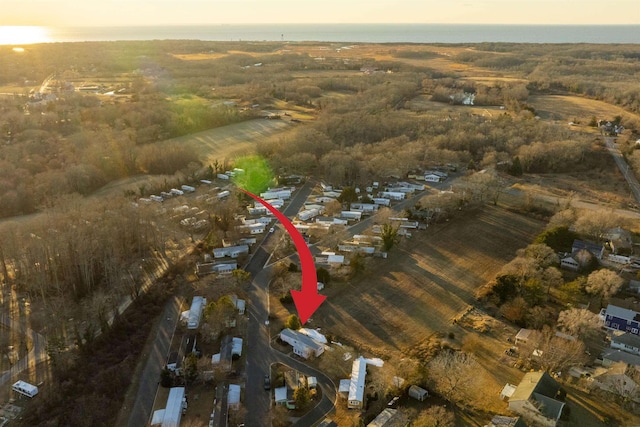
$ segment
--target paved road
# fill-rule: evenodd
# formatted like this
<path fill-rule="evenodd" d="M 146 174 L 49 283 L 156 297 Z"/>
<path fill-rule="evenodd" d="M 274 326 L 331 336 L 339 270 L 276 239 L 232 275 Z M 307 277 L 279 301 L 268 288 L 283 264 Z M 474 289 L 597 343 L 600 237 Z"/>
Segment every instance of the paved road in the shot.
<path fill-rule="evenodd" d="M 613 157 L 621 172 L 625 178 L 637 203 L 640 203 L 640 184 L 621 153 L 614 143 L 615 139 L 612 137 L 604 137 L 605 144 L 608 150 Z"/>
<path fill-rule="evenodd" d="M 273 233 L 268 233 L 252 257 L 245 270 L 251 273 L 254 279 L 249 287 L 248 306 L 249 319 L 246 348 L 247 356 L 245 394 L 245 406 L 248 410 L 245 422 L 246 427 L 268 426 L 271 398 L 271 393 L 264 390 L 264 376 L 269 374 L 271 364 L 277 361 L 276 356 L 270 345 L 269 327 L 265 324 L 269 314 L 268 301 L 268 287 L 270 278 L 269 269 L 263 268 L 271 255 L 263 249 L 263 245 L 273 239 L 279 239 L 282 232 L 279 230 Z M 284 210 L 284 214 L 290 217 L 295 216 L 310 194 L 314 186 L 314 182 L 307 182 L 299 190 Z"/>
<path fill-rule="evenodd" d="M 140 381 L 134 406 L 131 411 L 128 419 L 127 426 L 132 427 L 137 427 L 145 425 L 150 421 L 151 417 L 161 371 L 166 361 L 170 346 L 180 314 L 180 301 L 178 297 L 174 297 L 166 305 L 163 313 L 158 325 L 156 336 L 149 354 L 147 356 L 147 361 L 143 371 L 140 377 Z M 126 412 L 126 408 L 123 408 L 123 412 Z"/>

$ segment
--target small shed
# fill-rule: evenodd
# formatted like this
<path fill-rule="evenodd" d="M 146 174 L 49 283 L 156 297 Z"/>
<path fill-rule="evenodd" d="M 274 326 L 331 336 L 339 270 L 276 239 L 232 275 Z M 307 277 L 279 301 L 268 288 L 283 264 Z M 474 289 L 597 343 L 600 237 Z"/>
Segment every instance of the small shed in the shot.
<path fill-rule="evenodd" d="M 230 384 L 228 392 L 228 408 L 236 410 L 239 409 L 240 403 L 241 388 L 240 385 Z"/>
<path fill-rule="evenodd" d="M 283 405 L 287 403 L 287 390 L 286 386 L 284 387 L 280 387 L 275 389 L 274 392 L 274 398 L 275 404 L 279 404 Z"/>
<path fill-rule="evenodd" d="M 506 383 L 500 394 L 501 401 L 502 400 L 506 399 L 504 398 L 509 398 L 513 395 L 517 388 L 517 386 L 509 383 Z"/>
<path fill-rule="evenodd" d="M 521 343 L 526 343 L 529 337 L 533 330 L 521 328 L 523 329 L 520 329 L 515 338 L 515 344 L 517 345 Z"/>
<path fill-rule="evenodd" d="M 423 401 L 429 396 L 428 391 L 418 386 L 414 385 L 412 385 L 411 387 L 410 385 L 408 392 L 409 396 L 417 400 L 422 401 Z"/>

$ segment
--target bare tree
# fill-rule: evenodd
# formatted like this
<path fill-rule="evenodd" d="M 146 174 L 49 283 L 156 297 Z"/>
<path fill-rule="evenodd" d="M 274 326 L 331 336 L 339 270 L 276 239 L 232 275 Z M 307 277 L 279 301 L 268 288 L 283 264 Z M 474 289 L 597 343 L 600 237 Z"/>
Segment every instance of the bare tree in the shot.
<path fill-rule="evenodd" d="M 567 333 L 575 337 L 585 337 L 593 335 L 599 331 L 600 325 L 599 316 L 596 314 L 584 309 L 571 308 L 560 312 L 558 316 L 558 326 Z"/>
<path fill-rule="evenodd" d="M 541 368 L 550 371 L 563 371 L 574 365 L 583 364 L 586 360 L 584 343 L 578 339 L 569 339 L 557 335 L 555 330 L 547 326 L 540 331 L 533 331 L 525 344 L 521 345 L 521 354 L 531 356 L 539 364 Z"/>
<path fill-rule="evenodd" d="M 411 424 L 412 427 L 454 427 L 455 423 L 455 416 L 453 412 L 449 411 L 444 406 L 432 406 L 420 414 Z"/>
<path fill-rule="evenodd" d="M 606 269 L 601 269 L 593 272 L 588 276 L 585 290 L 590 293 L 600 296 L 600 304 L 602 305 L 604 299 L 607 299 L 619 291 L 624 282 L 624 280 L 613 271 Z"/>
<path fill-rule="evenodd" d="M 471 390 L 479 388 L 480 377 L 477 373 L 481 366 L 472 355 L 459 351 L 452 351 L 446 350 L 440 352 L 428 365 L 429 375 L 429 379 L 433 388 L 447 399 L 453 402 L 460 402 L 464 401 L 468 398 Z"/>
<path fill-rule="evenodd" d="M 575 223 L 575 229 L 578 233 L 586 235 L 597 241 L 603 241 L 606 231 L 620 224 L 620 217 L 612 211 L 602 210 L 594 210 L 592 211 L 586 211 L 580 214 Z"/>
<path fill-rule="evenodd" d="M 539 244 L 530 244 L 525 248 L 517 251 L 518 256 L 524 257 L 535 261 L 538 268 L 545 268 L 554 265 L 558 264 L 559 260 L 557 255 L 553 249 L 548 246 L 544 244 Z"/>

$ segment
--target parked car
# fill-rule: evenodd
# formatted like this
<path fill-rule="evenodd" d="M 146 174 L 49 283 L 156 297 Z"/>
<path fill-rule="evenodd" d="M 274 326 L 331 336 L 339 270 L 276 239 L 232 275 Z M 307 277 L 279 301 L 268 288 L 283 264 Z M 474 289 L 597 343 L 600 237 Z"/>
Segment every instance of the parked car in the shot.
<path fill-rule="evenodd" d="M 264 378 L 264 389 L 266 390 L 270 390 L 271 386 L 270 379 L 269 375 L 265 375 Z"/>

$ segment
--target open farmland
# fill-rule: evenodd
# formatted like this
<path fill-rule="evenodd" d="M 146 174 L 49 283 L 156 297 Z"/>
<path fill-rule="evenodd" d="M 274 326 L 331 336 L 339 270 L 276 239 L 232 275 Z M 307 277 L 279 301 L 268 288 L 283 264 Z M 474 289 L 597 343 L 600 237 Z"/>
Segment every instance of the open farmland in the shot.
<path fill-rule="evenodd" d="M 587 124 L 592 117 L 601 118 L 607 118 L 611 120 L 616 116 L 621 116 L 625 122 L 638 120 L 638 116 L 618 106 L 602 101 L 577 96 L 567 95 L 532 95 L 528 102 L 535 108 L 537 113 L 542 119 L 556 121 L 574 121 L 577 119 L 580 123 L 582 130 L 588 129 Z"/>
<path fill-rule="evenodd" d="M 327 289 L 328 299 L 315 316 L 314 326 L 321 326 L 339 340 L 343 340 L 384 355 L 408 351 L 436 332 L 447 332 L 453 318 L 474 303 L 476 289 L 493 278 L 503 265 L 513 257 L 517 249 L 526 246 L 543 227 L 541 222 L 508 211 L 500 207 L 487 207 L 482 210 L 440 225 L 436 225 L 404 242 L 392 250 L 387 260 L 369 264 L 364 275 L 354 283 L 335 285 Z"/>

